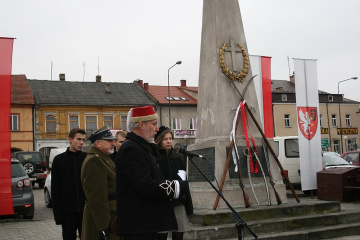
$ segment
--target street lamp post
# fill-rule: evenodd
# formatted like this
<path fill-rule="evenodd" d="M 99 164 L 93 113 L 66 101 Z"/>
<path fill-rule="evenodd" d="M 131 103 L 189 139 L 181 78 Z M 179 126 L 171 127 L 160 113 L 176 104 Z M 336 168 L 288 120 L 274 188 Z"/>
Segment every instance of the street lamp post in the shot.
<path fill-rule="evenodd" d="M 169 127 L 171 130 L 171 121 L 170 106 L 170 99 L 171 99 L 170 95 L 170 91 L 169 78 L 169 73 L 170 69 L 174 67 L 175 65 L 179 65 L 183 62 L 180 61 L 178 61 L 168 69 L 168 106 L 169 110 L 168 108 L 169 114 Z"/>
<path fill-rule="evenodd" d="M 340 129 L 341 145 L 341 153 L 343 153 L 343 144 L 342 129 L 341 113 L 340 104 L 340 98 L 339 100 L 339 115 L 340 125 Z M 339 94 L 339 86 L 341 82 L 343 82 L 351 80 L 356 80 L 359 78 L 355 77 L 351 77 L 353 78 L 346 79 L 338 82 L 338 96 Z"/>

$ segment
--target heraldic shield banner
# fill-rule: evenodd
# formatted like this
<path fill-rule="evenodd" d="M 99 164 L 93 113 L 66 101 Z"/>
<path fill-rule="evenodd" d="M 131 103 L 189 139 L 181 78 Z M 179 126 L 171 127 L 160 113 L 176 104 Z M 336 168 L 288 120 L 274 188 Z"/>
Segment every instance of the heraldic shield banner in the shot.
<path fill-rule="evenodd" d="M 301 132 L 306 139 L 310 140 L 315 136 L 317 129 L 318 122 L 317 115 L 317 108 L 315 107 L 297 107 L 297 112 L 299 128 Z"/>
<path fill-rule="evenodd" d="M 294 68 L 296 84 L 295 85 L 298 128 L 300 162 L 301 180 L 301 187 L 303 191 L 308 190 L 317 189 L 317 172 L 323 170 L 322 162 L 321 139 L 319 119 L 319 98 L 317 74 L 317 67 L 316 60 L 310 59 L 294 59 Z"/>

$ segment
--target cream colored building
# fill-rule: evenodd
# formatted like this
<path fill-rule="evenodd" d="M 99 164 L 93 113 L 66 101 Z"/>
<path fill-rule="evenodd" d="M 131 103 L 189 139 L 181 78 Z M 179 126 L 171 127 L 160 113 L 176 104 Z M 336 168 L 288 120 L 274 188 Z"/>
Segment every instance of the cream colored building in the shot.
<path fill-rule="evenodd" d="M 360 126 L 360 121 L 359 102 L 344 98 L 342 94 L 332 94 L 321 91 L 319 91 L 319 96 L 320 126 L 323 151 L 332 151 L 340 153 L 357 149 L 359 144 L 360 138 L 358 130 Z M 294 136 L 298 135 L 295 89 L 295 85 L 292 77 L 291 81 L 279 80 L 272 80 L 272 87 L 273 110 L 274 122 L 274 136 Z M 341 124 L 342 134 L 340 131 L 340 115 L 341 117 Z M 339 106 L 341 115 L 339 113 Z"/>

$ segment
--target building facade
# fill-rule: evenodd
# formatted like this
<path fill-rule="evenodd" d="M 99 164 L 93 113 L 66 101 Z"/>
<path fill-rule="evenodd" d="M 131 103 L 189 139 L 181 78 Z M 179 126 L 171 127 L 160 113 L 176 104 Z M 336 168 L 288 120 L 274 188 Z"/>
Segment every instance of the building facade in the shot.
<path fill-rule="evenodd" d="M 154 101 L 144 93 L 142 89 L 137 84 L 131 83 L 110 83 L 102 82 L 99 75 L 96 82 L 75 82 L 65 81 L 65 77 L 59 81 L 37 80 L 27 80 L 30 86 L 36 101 L 34 122 L 35 130 L 35 150 L 40 151 L 48 158 L 51 148 L 62 148 L 68 146 L 68 134 L 71 129 L 77 127 L 85 129 L 87 138 L 97 129 L 105 125 L 112 129 L 121 129 L 126 130 L 126 121 L 128 111 L 132 108 L 147 105 L 155 105 Z M 88 142 L 84 148 L 86 151 L 89 147 Z"/>
<path fill-rule="evenodd" d="M 10 117 L 11 137 L 11 153 L 18 151 L 34 151 L 34 128 L 33 111 L 35 104 L 34 98 L 31 90 L 29 86 L 25 75 L 12 75 L 11 80 L 11 113 Z"/>
<path fill-rule="evenodd" d="M 196 137 L 197 117 L 197 103 L 198 87 L 190 87 L 186 85 L 186 80 L 180 80 L 180 86 L 159 86 L 151 85 L 140 80 L 135 82 L 144 89 L 143 90 L 156 102 L 156 111 L 159 117 L 159 126 L 166 126 L 172 128 L 174 135 L 174 141 L 173 143 L 175 147 L 185 147 L 185 148 L 195 142 Z"/>
<path fill-rule="evenodd" d="M 331 151 L 340 153 L 357 149 L 360 140 L 360 136 L 358 131 L 360 124 L 359 102 L 344 98 L 342 94 L 332 94 L 321 91 L 319 91 L 319 121 L 321 134 L 322 148 L 325 151 Z M 291 81 L 279 80 L 272 80 L 272 94 L 273 104 L 274 126 L 274 136 L 297 136 L 298 134 L 295 89 L 295 81 L 292 76 Z"/>

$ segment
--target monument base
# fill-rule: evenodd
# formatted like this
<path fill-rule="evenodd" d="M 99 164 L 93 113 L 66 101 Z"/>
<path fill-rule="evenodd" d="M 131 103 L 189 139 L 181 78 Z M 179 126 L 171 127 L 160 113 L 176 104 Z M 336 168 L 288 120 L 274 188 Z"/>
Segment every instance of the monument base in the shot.
<path fill-rule="evenodd" d="M 279 168 L 270 153 L 269 156 L 270 165 L 266 161 L 261 139 L 255 137 L 255 141 L 257 145 L 258 155 L 266 178 L 266 184 L 265 184 L 263 176 L 259 165 L 257 173 L 249 173 L 248 168 L 248 159 L 243 153 L 244 148 L 246 148 L 246 142 L 240 138 L 236 141 L 240 159 L 239 167 L 241 171 L 242 178 L 251 206 L 260 205 L 277 205 L 277 203 L 274 192 L 269 180 L 268 169 L 269 165 L 271 172 L 275 184 L 275 188 L 281 199 L 282 203 L 287 203 L 286 187 L 283 183 Z M 205 157 L 207 159 L 202 159 L 194 157 L 194 161 L 212 183 L 218 188 L 222 180 L 230 144 L 229 138 L 222 137 L 203 141 L 199 141 L 192 145 L 188 146 L 188 150 Z M 216 192 L 196 168 L 190 161 L 188 164 L 188 178 L 190 183 L 190 187 L 194 208 L 199 208 L 212 209 L 214 205 L 217 196 Z M 239 174 L 234 171 L 235 166 L 231 157 L 229 166 L 226 172 L 226 177 L 223 189 L 222 191 L 223 195 L 232 207 L 245 207 L 243 193 L 239 185 Z M 222 209 L 228 208 L 226 203 L 220 198 L 217 208 Z M 270 144 L 274 145 L 273 140 L 269 140 Z M 268 191 L 265 189 L 267 184 Z M 269 193 L 270 201 L 268 198 Z"/>

